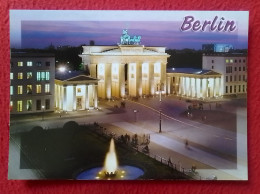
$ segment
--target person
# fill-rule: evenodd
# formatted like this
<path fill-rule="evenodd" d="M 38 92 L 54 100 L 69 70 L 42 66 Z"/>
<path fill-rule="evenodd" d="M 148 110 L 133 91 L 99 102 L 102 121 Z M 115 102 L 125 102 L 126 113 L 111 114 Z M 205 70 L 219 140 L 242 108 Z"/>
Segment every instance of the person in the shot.
<path fill-rule="evenodd" d="M 188 147 L 188 140 L 186 138 L 185 143 L 185 147 Z"/>

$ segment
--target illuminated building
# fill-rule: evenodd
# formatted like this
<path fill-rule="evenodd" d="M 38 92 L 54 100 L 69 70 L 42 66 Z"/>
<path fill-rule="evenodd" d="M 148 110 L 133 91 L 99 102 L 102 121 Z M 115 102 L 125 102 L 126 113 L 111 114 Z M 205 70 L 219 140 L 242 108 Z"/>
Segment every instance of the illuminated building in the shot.
<path fill-rule="evenodd" d="M 205 52 L 228 52 L 233 49 L 234 49 L 233 45 L 229 44 L 221 44 L 217 43 L 219 44 L 203 44 L 202 46 L 202 50 Z"/>
<path fill-rule="evenodd" d="M 53 54 L 41 53 L 11 53 L 11 59 L 10 82 L 10 113 L 15 114 L 32 113 L 46 111 L 54 111 L 54 85 L 55 63 L 55 59 Z"/>
<path fill-rule="evenodd" d="M 55 107 L 60 110 L 67 111 L 83 110 L 87 110 L 95 108 L 98 108 L 97 87 L 97 79 L 92 78 L 86 75 L 82 72 L 68 71 L 64 71 L 66 72 L 57 72 L 55 78 Z"/>
<path fill-rule="evenodd" d="M 118 98 L 127 96 L 134 97 L 139 97 L 143 95 L 155 95 L 157 84 L 161 82 L 164 86 L 163 91 L 166 91 L 166 69 L 167 59 L 169 56 L 165 51 L 165 47 L 146 47 L 139 44 L 142 37 L 138 36 L 130 37 L 124 29 L 121 39 L 121 43 L 117 46 L 83 46 L 83 53 L 79 55 L 82 59 L 84 66 L 89 69 L 91 77 L 98 79 L 98 97 L 106 99 L 111 99 L 113 96 Z"/>
<path fill-rule="evenodd" d="M 141 45 L 120 45 L 118 46 L 83 46 L 83 52 L 80 56 L 83 60 L 84 65 L 89 68 L 91 77 L 98 78 L 98 96 L 105 99 L 111 99 L 112 97 L 124 97 L 128 95 L 132 97 L 139 97 L 143 95 L 154 95 L 156 91 L 156 86 L 159 82 L 164 84 L 163 90 L 166 91 L 166 67 L 168 55 L 165 52 L 165 47 L 145 47 Z"/>
<path fill-rule="evenodd" d="M 195 98 L 202 99 L 209 98 L 218 97 L 222 95 L 221 90 L 222 85 L 221 82 L 221 74 L 213 71 L 211 70 L 207 70 L 188 68 L 169 68 L 171 69 L 167 69 L 167 79 L 168 81 L 167 88 L 169 92 L 176 95 L 185 97 L 190 98 Z"/>
<path fill-rule="evenodd" d="M 203 61 L 202 68 L 208 70 L 212 70 L 216 72 L 221 74 L 221 79 L 222 89 L 221 93 L 224 95 L 231 95 L 246 94 L 247 92 L 247 56 L 244 54 L 221 53 L 213 53 L 211 54 L 204 54 L 203 57 Z"/>

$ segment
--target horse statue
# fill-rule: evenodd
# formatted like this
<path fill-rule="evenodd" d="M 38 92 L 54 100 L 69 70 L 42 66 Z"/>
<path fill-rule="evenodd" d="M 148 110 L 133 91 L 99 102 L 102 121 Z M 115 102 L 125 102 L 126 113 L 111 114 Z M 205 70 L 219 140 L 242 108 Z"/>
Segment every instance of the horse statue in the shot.
<path fill-rule="evenodd" d="M 141 36 L 138 36 L 130 37 L 130 35 L 128 35 L 128 33 L 126 29 L 125 30 L 124 29 L 120 38 L 121 40 L 121 45 L 139 45 L 141 40 Z"/>

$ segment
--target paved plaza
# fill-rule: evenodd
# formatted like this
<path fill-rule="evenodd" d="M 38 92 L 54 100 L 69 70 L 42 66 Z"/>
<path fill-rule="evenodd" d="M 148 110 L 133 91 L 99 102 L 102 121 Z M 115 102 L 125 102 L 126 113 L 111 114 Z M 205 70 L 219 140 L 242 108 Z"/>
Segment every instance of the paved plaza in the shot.
<path fill-rule="evenodd" d="M 45 129 L 49 129 L 61 127 L 67 122 L 72 120 L 81 124 L 85 124 L 97 122 L 102 126 L 106 128 L 108 133 L 114 133 L 118 136 L 125 133 L 142 135 L 149 134 L 151 139 L 150 148 L 150 152 L 167 159 L 169 158 L 180 167 L 188 169 L 195 164 L 202 179 L 213 176 L 217 176 L 218 180 L 247 180 L 247 128 L 246 120 L 247 116 L 246 109 L 246 99 L 227 100 L 203 103 L 203 110 L 190 110 L 194 117 L 188 117 L 187 112 L 187 108 L 191 102 L 171 96 L 162 97 L 162 102 L 160 102 L 158 97 L 150 98 L 142 98 L 137 101 L 125 100 L 126 104 L 125 108 L 121 108 L 121 100 L 107 101 L 99 101 L 100 110 L 81 111 L 64 113 L 43 113 L 38 115 L 22 116 L 11 118 L 10 129 L 11 134 L 30 130 L 35 126 L 41 126 Z M 19 152 L 14 150 L 19 148 L 19 141 L 14 142 L 10 140 L 10 163 L 13 165 L 15 158 L 19 157 Z M 160 112 L 161 110 L 161 133 L 159 133 Z M 216 102 L 221 103 L 221 108 L 216 106 Z M 186 140 L 189 142 L 188 147 L 184 145 Z M 206 116 L 206 120 L 201 119 L 201 115 Z"/>

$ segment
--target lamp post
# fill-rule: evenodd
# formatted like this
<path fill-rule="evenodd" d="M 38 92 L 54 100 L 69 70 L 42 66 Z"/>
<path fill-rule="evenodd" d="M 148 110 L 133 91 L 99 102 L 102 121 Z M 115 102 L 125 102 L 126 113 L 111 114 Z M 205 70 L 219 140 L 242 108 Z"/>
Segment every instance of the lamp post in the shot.
<path fill-rule="evenodd" d="M 161 89 L 165 86 L 164 85 L 163 83 L 158 83 L 157 86 L 157 90 L 159 93 L 159 103 L 160 101 L 159 110 L 159 133 L 163 132 L 162 131 L 161 128 L 161 102 L 162 100 L 161 95 L 163 90 Z"/>
<path fill-rule="evenodd" d="M 134 109 L 133 111 L 135 114 L 135 122 L 137 122 L 137 114 L 138 110 Z"/>
<path fill-rule="evenodd" d="M 160 114 L 158 115 L 160 115 L 159 128 L 159 133 L 161 133 L 162 132 L 161 127 L 161 109 L 159 112 Z"/>
<path fill-rule="evenodd" d="M 42 112 L 43 110 L 42 115 L 42 121 L 44 121 L 44 112 L 45 106 L 42 106 Z"/>

